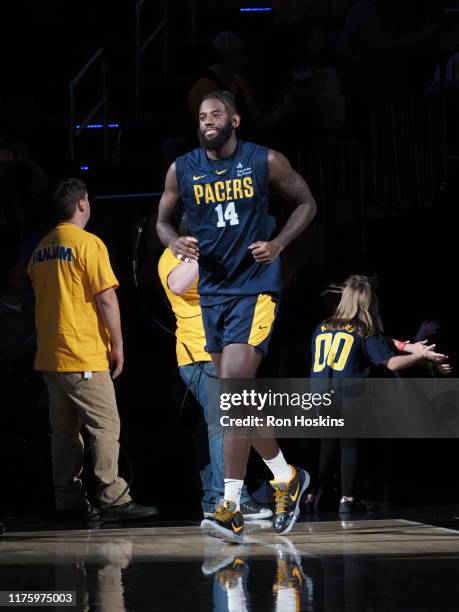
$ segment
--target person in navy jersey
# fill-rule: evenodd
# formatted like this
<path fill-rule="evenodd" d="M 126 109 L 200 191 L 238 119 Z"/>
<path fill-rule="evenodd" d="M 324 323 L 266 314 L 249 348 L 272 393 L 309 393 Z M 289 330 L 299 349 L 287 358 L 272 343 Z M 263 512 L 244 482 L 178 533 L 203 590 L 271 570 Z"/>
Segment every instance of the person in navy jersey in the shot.
<path fill-rule="evenodd" d="M 159 205 L 157 231 L 162 242 L 182 261 L 199 260 L 199 290 L 206 340 L 206 349 L 211 355 L 216 372 L 222 380 L 234 378 L 254 378 L 263 356 L 266 352 L 275 319 L 280 288 L 280 252 L 306 228 L 315 216 L 316 204 L 304 179 L 292 169 L 287 159 L 280 153 L 237 138 L 236 131 L 241 122 L 233 96 L 227 92 L 215 92 L 204 96 L 199 109 L 199 134 L 201 146 L 175 161 L 168 170 L 164 192 Z M 275 439 L 259 438 L 238 438 L 226 434 L 224 444 L 225 484 L 224 498 L 217 507 L 214 519 L 204 519 L 202 526 L 206 533 L 234 542 L 242 542 L 243 520 L 239 508 L 240 495 L 251 446 L 255 448 L 272 472 L 276 503 L 273 525 L 277 533 L 289 533 L 299 513 L 299 500 L 309 484 L 309 476 L 305 471 L 288 465 Z M 270 186 L 295 206 L 285 226 L 279 231 L 268 209 Z M 187 213 L 190 235 L 179 237 L 174 222 L 180 202 Z"/>
<path fill-rule="evenodd" d="M 312 356 L 312 366 L 310 374 L 312 379 L 324 379 L 365 378 L 369 376 L 371 366 L 383 366 L 392 371 L 404 369 L 426 360 L 444 364 L 448 358 L 444 355 L 435 352 L 435 344 L 428 345 L 423 341 L 410 344 L 394 340 L 390 342 L 379 329 L 379 310 L 378 301 L 367 276 L 353 275 L 346 279 L 342 287 L 341 299 L 333 315 L 318 325 L 313 334 L 311 346 Z M 341 496 L 339 511 L 344 514 L 352 512 L 354 499 L 353 488 L 357 457 L 358 441 L 350 438 L 334 439 L 322 439 L 318 478 L 307 497 L 306 505 L 311 509 L 316 508 L 323 483 L 330 469 L 336 448 L 340 444 Z M 402 350 L 404 354 L 397 354 L 392 345 Z"/>
<path fill-rule="evenodd" d="M 311 378 L 319 377 L 324 378 L 364 378 L 369 376 L 371 366 L 379 366 L 396 354 L 385 337 L 379 332 L 367 337 L 361 337 L 361 330 L 348 323 L 337 328 L 330 328 L 329 323 L 324 322 L 315 329 L 312 340 L 312 349 L 314 357 L 314 363 L 311 372 Z M 333 361 L 326 357 L 331 354 L 333 355 Z"/>
<path fill-rule="evenodd" d="M 280 260 L 276 259 L 269 265 L 257 262 L 251 252 L 257 241 L 268 241 L 275 236 L 276 225 L 274 217 L 269 214 L 268 163 L 268 149 L 248 142 L 238 141 L 236 149 L 231 157 L 221 160 L 213 160 L 207 156 L 205 149 L 199 148 L 175 161 L 176 174 L 182 200 L 187 212 L 189 228 L 193 235 L 199 234 L 200 276 L 198 289 L 203 305 L 212 305 L 227 301 L 228 296 L 256 295 L 265 291 L 277 295 L 280 289 Z"/>

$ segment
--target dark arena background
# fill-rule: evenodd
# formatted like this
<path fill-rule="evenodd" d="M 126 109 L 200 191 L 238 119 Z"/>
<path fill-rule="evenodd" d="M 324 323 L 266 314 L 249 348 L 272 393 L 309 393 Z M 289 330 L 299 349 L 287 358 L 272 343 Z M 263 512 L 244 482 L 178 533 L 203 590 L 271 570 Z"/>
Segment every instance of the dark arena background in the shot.
<path fill-rule="evenodd" d="M 457 439 L 364 439 L 359 447 L 354 513 L 339 516 L 339 462 L 323 490 L 318 511 L 307 514 L 304 497 L 299 522 L 287 538 L 247 522 L 246 543 L 236 547 L 200 534 L 201 498 L 200 470 L 207 462 L 207 434 L 200 407 L 179 376 L 175 352 L 175 319 L 157 276 L 157 264 L 163 248 L 154 229 L 166 171 L 175 158 L 198 146 L 196 117 L 191 114 L 189 92 L 214 64 L 224 67 L 227 89 L 244 79 L 241 136 L 283 153 L 308 183 L 319 208 L 313 223 L 282 252 L 283 294 L 269 350 L 257 376 L 300 378 L 309 376 L 311 335 L 328 307 L 322 290 L 352 274 L 370 275 L 376 285 L 385 334 L 392 338 L 413 339 L 423 320 L 439 322 L 429 341 L 447 356 L 457 377 L 457 207 L 459 191 L 459 3 L 440 0 L 282 0 L 271 2 L 223 0 L 145 0 L 41 2 L 17 1 L 1 5 L 0 158 L 0 451 L 2 470 L 0 572 L 1 605 L 19 605 L 7 593 L 75 593 L 78 610 L 210 610 L 439 611 L 453 611 L 459 608 L 459 491 Z M 50 191 L 56 180 L 74 176 L 86 182 L 92 210 L 88 230 L 103 239 L 120 286 L 118 290 L 124 339 L 125 367 L 115 386 L 121 425 L 120 473 L 127 479 L 136 503 L 159 508 L 156 518 L 136 522 L 60 521 L 55 517 L 46 385 L 34 368 L 33 294 L 24 268 L 32 252 L 53 226 Z M 314 476 L 318 473 L 319 439 L 280 440 L 282 451 Z M 260 458 L 251 453 L 246 481 L 250 494 L 266 504 L 268 472 Z M 281 227 L 292 210 L 290 204 L 272 193 L 271 209 Z M 96 487 L 88 451 L 83 476 L 90 501 L 95 502 Z M 402 370 L 401 377 L 438 377 L 431 367 Z M 5 314 L 11 304 L 22 304 L 14 318 Z M 47 599 L 46 610 L 59 604 Z"/>

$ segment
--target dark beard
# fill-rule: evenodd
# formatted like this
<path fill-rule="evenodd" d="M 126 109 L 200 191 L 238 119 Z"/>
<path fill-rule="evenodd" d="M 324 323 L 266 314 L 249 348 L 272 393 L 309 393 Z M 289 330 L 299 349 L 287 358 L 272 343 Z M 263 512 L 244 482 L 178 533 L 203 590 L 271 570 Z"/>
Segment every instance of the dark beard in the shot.
<path fill-rule="evenodd" d="M 200 143 L 206 150 L 215 151 L 219 150 L 227 143 L 231 136 L 233 131 L 233 128 L 230 120 L 228 120 L 226 124 L 222 128 L 218 130 L 216 135 L 210 139 L 206 138 L 204 134 L 200 129 L 199 133 L 199 137 Z"/>

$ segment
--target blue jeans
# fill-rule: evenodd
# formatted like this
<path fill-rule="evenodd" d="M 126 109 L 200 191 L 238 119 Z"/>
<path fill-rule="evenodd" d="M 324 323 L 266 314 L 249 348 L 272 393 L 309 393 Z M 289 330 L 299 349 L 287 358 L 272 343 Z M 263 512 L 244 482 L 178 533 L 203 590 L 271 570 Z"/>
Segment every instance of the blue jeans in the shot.
<path fill-rule="evenodd" d="M 224 466 L 223 443 L 223 429 L 220 427 L 210 435 L 208 430 L 208 438 L 210 462 L 200 473 L 203 491 L 202 506 L 204 512 L 214 511 L 215 506 L 224 495 Z M 181 377 L 202 408 L 205 422 L 208 426 L 208 384 L 209 378 L 216 376 L 215 371 L 211 362 L 200 362 L 179 366 L 179 372 Z M 244 484 L 241 496 L 241 502 L 251 500 Z"/>

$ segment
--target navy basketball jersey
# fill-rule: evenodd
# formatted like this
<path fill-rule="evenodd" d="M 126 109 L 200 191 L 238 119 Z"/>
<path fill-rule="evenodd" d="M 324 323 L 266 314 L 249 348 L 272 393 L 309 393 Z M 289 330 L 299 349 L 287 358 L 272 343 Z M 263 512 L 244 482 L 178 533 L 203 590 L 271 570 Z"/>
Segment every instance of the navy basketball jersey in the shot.
<path fill-rule="evenodd" d="M 269 265 L 257 263 L 247 246 L 257 241 L 269 241 L 275 234 L 276 225 L 274 217 L 269 214 L 268 149 L 249 142 L 239 141 L 236 151 L 229 159 L 215 161 L 208 158 L 203 148 L 197 148 L 176 160 L 176 172 L 181 198 L 187 214 L 189 233 L 199 240 L 199 260 L 200 272 L 198 289 L 203 306 L 223 302 L 232 297 L 269 293 L 277 294 L 280 290 L 280 259 Z"/>
<path fill-rule="evenodd" d="M 371 365 L 377 366 L 396 354 L 389 345 L 385 337 L 380 333 L 364 338 L 358 334 L 357 330 L 349 324 L 340 329 L 329 329 L 326 323 L 322 323 L 315 329 L 312 340 L 312 360 L 311 377 L 328 378 L 364 378 L 369 376 Z"/>

